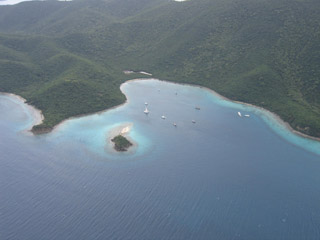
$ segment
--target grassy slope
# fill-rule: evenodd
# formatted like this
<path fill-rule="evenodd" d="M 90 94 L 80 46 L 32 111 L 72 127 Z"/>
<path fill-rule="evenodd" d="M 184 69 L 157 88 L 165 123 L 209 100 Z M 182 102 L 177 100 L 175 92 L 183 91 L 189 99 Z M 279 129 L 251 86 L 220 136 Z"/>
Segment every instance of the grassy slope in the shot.
<path fill-rule="evenodd" d="M 81 1 L 71 4 L 52 3 L 45 18 L 42 14 L 32 21 L 22 21 L 30 15 L 18 19 L 9 28 L 0 17 L 0 31 L 5 32 L 44 35 L 35 37 L 0 35 L 0 90 L 18 93 L 43 110 L 46 120 L 43 126 L 51 127 L 67 117 L 97 111 L 118 104 L 125 100 L 119 89 L 119 85 L 127 78 L 121 74 L 121 70 L 129 68 L 153 72 L 158 77 L 174 81 L 199 84 L 211 88 L 232 99 L 256 104 L 275 112 L 297 129 L 312 136 L 320 136 L 320 72 L 319 68 L 320 58 L 320 19 L 319 15 L 320 3 L 315 0 L 296 1 L 292 0 L 246 0 L 242 1 L 228 0 L 201 0 L 182 3 L 162 1 L 128 0 L 117 1 L 113 0 L 103 1 L 96 0 L 92 2 Z M 11 8 L 5 19 L 15 15 L 18 11 Z M 5 11 L 0 6 L 0 13 Z"/>
<path fill-rule="evenodd" d="M 60 49 L 54 42 L 49 39 L 41 37 L 30 37 L 2 36 L 0 49 L 4 49 L 0 53 L 0 91 L 17 93 L 27 99 L 29 103 L 42 110 L 45 117 L 44 123 L 35 129 L 49 129 L 61 121 L 69 117 L 77 115 L 95 112 L 120 104 L 125 100 L 125 96 L 120 92 L 119 83 L 115 81 L 121 77 L 114 74 L 112 69 L 100 65 L 85 58 L 80 57 L 63 49 Z"/>

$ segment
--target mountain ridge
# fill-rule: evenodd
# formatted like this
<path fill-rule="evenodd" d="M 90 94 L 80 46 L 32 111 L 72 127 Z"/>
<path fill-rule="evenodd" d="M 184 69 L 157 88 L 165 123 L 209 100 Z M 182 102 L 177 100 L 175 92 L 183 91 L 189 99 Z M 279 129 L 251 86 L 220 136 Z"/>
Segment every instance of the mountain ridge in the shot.
<path fill-rule="evenodd" d="M 316 137 L 320 136 L 320 48 L 317 43 L 320 39 L 320 18 L 317 13 L 320 8 L 320 3 L 314 0 L 291 1 L 287 0 L 275 1 L 227 0 L 206 0 L 179 2 L 155 0 L 151 1 L 139 0 L 106 1 L 98 0 L 91 2 L 79 0 L 65 4 L 41 2 L 54 12 L 44 20 L 43 15 L 38 16 L 39 20 L 22 29 L 18 19 L 16 26 L 4 28 L 4 18 L 0 18 L 0 81 L 0 90 L 9 91 L 19 94 L 43 111 L 46 119 L 42 127 L 51 127 L 66 118 L 84 113 L 99 111 L 121 103 L 126 99 L 119 90 L 120 84 L 130 78 L 121 72 L 126 69 L 151 71 L 157 78 L 183 83 L 195 84 L 207 87 L 233 100 L 250 103 L 267 109 L 277 114 L 295 129 L 306 134 Z M 48 88 L 50 100 L 55 103 L 56 107 L 45 100 L 45 94 L 38 91 L 42 88 Z M 81 95 L 86 103 L 81 110 L 74 101 L 79 102 Z M 77 89 L 77 93 L 72 96 L 68 96 L 66 89 Z M 18 79 L 23 73 L 27 76 L 24 81 Z M 86 88 L 90 94 L 84 97 L 83 92 Z M 18 10 L 14 10 L 19 4 L 11 9 L 9 15 Z M 12 79 L 12 83 L 8 83 L 4 78 Z M 0 13 L 4 11 L 0 6 Z M 17 82 L 23 86 L 19 88 Z"/>

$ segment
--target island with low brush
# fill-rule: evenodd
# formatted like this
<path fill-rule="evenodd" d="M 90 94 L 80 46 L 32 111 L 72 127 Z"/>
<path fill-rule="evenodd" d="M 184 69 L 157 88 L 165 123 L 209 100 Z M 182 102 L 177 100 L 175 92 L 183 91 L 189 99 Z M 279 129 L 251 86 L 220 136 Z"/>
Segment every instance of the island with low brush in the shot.
<path fill-rule="evenodd" d="M 133 145 L 128 139 L 123 136 L 119 134 L 119 135 L 116 136 L 112 139 L 111 140 L 114 144 L 114 149 L 119 152 L 123 152 L 129 150 L 127 149 Z"/>

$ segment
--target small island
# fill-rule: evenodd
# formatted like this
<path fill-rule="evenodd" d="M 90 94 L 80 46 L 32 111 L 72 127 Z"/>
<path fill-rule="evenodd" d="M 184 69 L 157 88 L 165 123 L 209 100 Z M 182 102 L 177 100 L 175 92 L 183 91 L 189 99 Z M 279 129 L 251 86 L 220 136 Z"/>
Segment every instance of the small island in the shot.
<path fill-rule="evenodd" d="M 119 135 L 116 136 L 112 139 L 110 140 L 114 143 L 114 147 L 116 151 L 122 152 L 127 151 L 127 149 L 133 145 L 128 139 L 123 136 L 119 134 Z"/>

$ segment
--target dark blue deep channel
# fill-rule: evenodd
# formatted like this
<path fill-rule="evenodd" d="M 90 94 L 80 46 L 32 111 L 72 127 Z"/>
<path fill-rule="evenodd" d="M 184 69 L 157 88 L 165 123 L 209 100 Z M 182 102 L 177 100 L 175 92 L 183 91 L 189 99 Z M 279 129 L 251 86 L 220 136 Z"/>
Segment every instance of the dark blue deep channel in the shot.
<path fill-rule="evenodd" d="M 33 115 L 22 101 L 7 95 L 0 95 L 0 240 L 39 240 L 146 239 L 293 239 L 320 240 L 320 143 L 292 134 L 270 114 L 256 108 L 227 101 L 202 88 L 180 85 L 153 80 L 127 82 L 121 86 L 128 99 L 127 103 L 117 108 L 101 113 L 69 120 L 61 124 L 50 134 L 34 136 L 25 131 L 32 126 Z M 111 134 L 129 125 L 131 129 L 127 136 L 135 143 L 135 147 L 127 153 L 115 153 L 108 140 Z M 145 102 L 148 102 L 149 116 L 144 115 Z"/>

